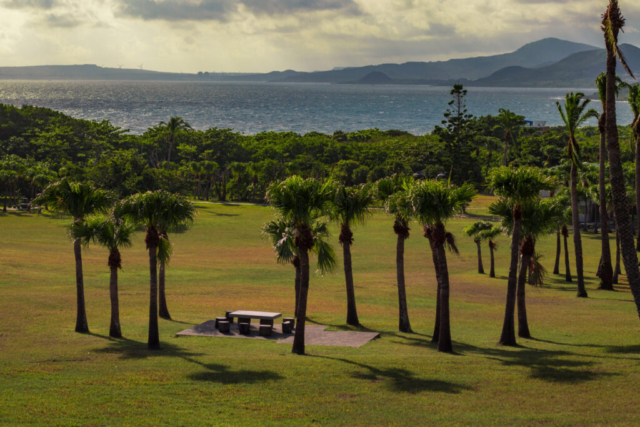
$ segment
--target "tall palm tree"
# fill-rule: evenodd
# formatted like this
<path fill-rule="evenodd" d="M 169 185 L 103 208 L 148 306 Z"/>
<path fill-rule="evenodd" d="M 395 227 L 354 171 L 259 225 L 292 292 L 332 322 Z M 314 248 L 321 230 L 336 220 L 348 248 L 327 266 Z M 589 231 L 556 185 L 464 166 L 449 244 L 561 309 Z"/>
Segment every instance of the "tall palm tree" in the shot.
<path fill-rule="evenodd" d="M 484 270 L 482 260 L 481 248 L 482 236 L 482 232 L 492 229 L 492 224 L 488 222 L 484 221 L 477 221 L 464 229 L 463 234 L 469 237 L 472 237 L 477 246 L 478 266 L 478 274 L 484 274 Z"/>
<path fill-rule="evenodd" d="M 496 117 L 498 121 L 498 126 L 504 133 L 504 143 L 503 166 L 507 166 L 508 153 L 509 145 L 512 139 L 513 133 L 515 132 L 525 124 L 523 116 L 516 115 L 512 111 L 500 108 L 499 113 Z"/>
<path fill-rule="evenodd" d="M 457 253 L 453 234 L 446 231 L 445 223 L 457 213 L 461 213 L 476 194 L 475 188 L 466 184 L 460 187 L 455 187 L 444 181 L 427 180 L 415 183 L 409 191 L 408 198 L 411 202 L 414 213 L 424 227 L 426 236 L 429 240 L 432 248 L 434 265 L 438 286 L 438 302 L 439 307 L 436 311 L 438 328 L 437 332 L 438 352 L 451 352 L 453 348 L 451 340 L 449 304 L 449 279 L 445 247 L 448 246 L 453 252 Z"/>
<path fill-rule="evenodd" d="M 118 280 L 118 269 L 121 269 L 121 257 L 120 248 L 131 247 L 131 237 L 136 227 L 131 223 L 113 215 L 107 218 L 95 217 L 90 218 L 83 222 L 78 222 L 73 224 L 70 229 L 70 234 L 74 240 L 80 241 L 82 245 L 87 245 L 90 243 L 96 243 L 108 249 L 109 250 L 108 265 L 110 269 L 110 284 L 111 318 L 109 336 L 120 339 L 122 336 L 119 313 Z"/>
<path fill-rule="evenodd" d="M 525 289 L 528 276 L 527 272 L 531 265 L 534 258 L 536 241 L 540 236 L 551 233 L 556 229 L 556 222 L 564 215 L 564 207 L 553 199 L 533 199 L 522 204 L 522 211 L 521 230 L 523 237 L 519 252 L 521 257 L 517 288 L 518 324 L 518 336 L 525 338 L 531 338 L 526 311 Z M 514 228 L 513 201 L 503 198 L 492 204 L 490 209 L 491 213 L 501 217 L 503 227 L 511 234 Z"/>
<path fill-rule="evenodd" d="M 409 201 L 407 197 L 407 191 L 410 186 L 409 180 L 395 176 L 382 179 L 377 184 L 377 198 L 384 203 L 386 212 L 394 216 L 394 223 L 393 228 L 394 232 L 397 236 L 396 253 L 396 265 L 399 308 L 399 331 L 407 333 L 413 332 L 410 325 L 406 296 L 406 292 L 404 268 L 404 261 L 405 241 L 410 237 L 410 230 L 409 225 L 412 214 Z"/>
<path fill-rule="evenodd" d="M 640 271 L 638 267 L 638 258 L 635 246 L 633 225 L 630 218 L 619 145 L 616 111 L 616 105 L 615 92 L 617 59 L 620 61 L 629 74 L 633 76 L 618 45 L 618 37 L 625 24 L 625 20 L 618 5 L 618 0 L 610 0 L 602 20 L 602 25 L 607 53 L 607 59 L 606 70 L 607 74 L 606 121 L 606 131 L 609 160 L 610 177 L 616 224 L 620 240 L 622 256 L 629 284 L 634 297 L 637 309 L 640 316 Z"/>
<path fill-rule="evenodd" d="M 162 239 L 169 241 L 168 231 L 171 229 L 177 230 L 186 226 L 194 221 L 196 215 L 196 211 L 194 205 L 184 197 L 176 194 L 167 193 L 167 195 L 160 217 L 159 215 L 158 230 L 159 234 Z M 159 259 L 159 272 L 158 277 L 159 281 L 158 285 L 159 299 L 159 317 L 166 319 L 171 319 L 166 300 L 166 267 L 171 255 L 171 251 Z"/>
<path fill-rule="evenodd" d="M 640 205 L 640 84 L 638 83 L 631 85 L 626 85 L 629 90 L 628 102 L 632 111 L 634 117 L 631 126 L 635 141 L 635 199 L 636 207 Z M 636 250 L 640 252 L 640 232 L 637 242 Z M 638 229 L 640 231 L 640 219 L 640 215 L 637 215 Z"/>
<path fill-rule="evenodd" d="M 313 179 L 304 179 L 298 176 L 293 176 L 283 181 L 274 183 L 269 187 L 266 197 L 271 205 L 285 221 L 295 224 L 294 233 L 294 243 L 298 251 L 301 271 L 299 301 L 296 327 L 292 352 L 296 354 L 305 354 L 305 330 L 309 284 L 309 251 L 314 248 L 315 242 L 311 226 L 313 221 L 323 216 L 325 212 L 332 193 L 330 186 Z"/>
<path fill-rule="evenodd" d="M 73 218 L 72 224 L 82 223 L 88 215 L 104 212 L 113 204 L 113 194 L 99 189 L 88 183 L 80 183 L 72 182 L 67 179 L 63 179 L 47 186 L 43 191 L 33 202 L 38 205 L 46 205 L 54 209 L 63 211 Z M 74 249 L 76 269 L 77 312 L 75 332 L 88 333 L 89 329 L 86 314 L 82 261 L 81 240 L 74 239 Z"/>
<path fill-rule="evenodd" d="M 295 291 L 295 316 L 297 316 L 300 296 L 300 292 L 301 270 L 299 252 L 295 244 L 295 223 L 289 222 L 282 217 L 278 217 L 263 226 L 263 237 L 269 238 L 276 255 L 276 261 L 280 264 L 292 264 L 295 269 L 295 283 L 294 287 Z M 335 249 L 324 240 L 329 236 L 328 223 L 315 220 L 310 225 L 314 240 L 314 247 L 309 251 L 317 254 L 317 269 L 322 275 L 334 270 L 336 263 Z"/>
<path fill-rule="evenodd" d="M 136 224 L 140 224 L 146 227 L 145 243 L 149 254 L 150 290 L 148 349 L 156 349 L 160 348 L 158 321 L 158 257 L 161 261 L 166 263 L 170 254 L 170 243 L 158 232 L 163 224 L 176 224 L 180 223 L 177 217 L 173 220 L 169 220 L 173 213 L 169 211 L 175 195 L 163 190 L 158 191 L 143 193 L 133 195 L 120 202 L 116 207 L 119 216 L 127 218 Z"/>
<path fill-rule="evenodd" d="M 606 133 L 605 129 L 606 121 L 606 96 L 607 80 L 606 73 L 602 72 L 596 79 L 596 84 L 601 105 L 603 111 L 599 119 L 598 126 L 600 134 L 599 157 L 599 205 L 601 229 L 601 248 L 602 258 L 599 270 L 600 284 L 600 288 L 606 290 L 613 290 L 613 272 L 612 267 L 608 228 L 608 215 L 606 199 L 606 182 L 605 178 L 606 168 Z M 616 96 L 618 95 L 622 82 L 618 76 L 616 84 Z"/>
<path fill-rule="evenodd" d="M 594 109 L 586 110 L 591 100 L 584 98 L 584 94 L 571 92 L 566 95 L 565 99 L 564 110 L 561 104 L 557 102 L 557 108 L 569 134 L 567 150 L 569 158 L 571 162 L 571 177 L 570 182 L 571 190 L 572 220 L 577 279 L 578 297 L 588 297 L 584 283 L 582 243 L 581 239 L 579 215 L 578 175 L 577 170 L 581 167 L 580 154 L 580 149 L 575 135 L 578 128 L 591 118 L 599 119 L 600 114 Z"/>
<path fill-rule="evenodd" d="M 177 134 L 181 131 L 186 130 L 192 130 L 191 126 L 183 119 L 179 117 L 171 117 L 168 122 L 161 121 L 159 125 L 164 128 L 165 131 L 168 136 L 168 140 L 169 144 L 166 169 L 169 170 L 171 162 L 171 156 L 172 150 L 175 144 Z"/>
<path fill-rule="evenodd" d="M 352 226 L 358 223 L 363 224 L 367 216 L 371 215 L 371 207 L 374 201 L 373 194 L 369 186 L 348 187 L 344 186 L 338 186 L 334 191 L 334 196 L 330 208 L 330 217 L 340 225 L 341 233 L 340 231 L 339 241 L 343 248 L 343 258 L 347 297 L 347 324 L 355 326 L 360 325 L 357 313 L 352 267 L 351 250 L 351 246 L 353 243 L 353 237 Z"/>
<path fill-rule="evenodd" d="M 503 233 L 501 227 L 492 227 L 491 229 L 485 230 L 480 233 L 479 236 L 482 241 L 487 241 L 490 252 L 490 273 L 488 277 L 495 278 L 495 262 L 494 253 L 497 249 L 498 245 L 495 241 L 496 237 Z"/>
<path fill-rule="evenodd" d="M 516 303 L 518 255 L 521 238 L 522 205 L 538 198 L 541 191 L 554 189 L 555 185 L 551 177 L 544 176 L 539 169 L 531 167 L 510 168 L 502 167 L 492 170 L 488 178 L 488 187 L 492 189 L 496 195 L 509 201 L 513 206 L 513 222 L 511 250 L 511 258 L 509 272 L 505 315 L 501 337 L 499 343 L 503 345 L 516 345 L 515 328 L 514 320 Z"/>
<path fill-rule="evenodd" d="M 556 238 L 556 254 L 554 267 L 553 274 L 560 274 L 560 270 L 559 267 L 562 250 L 561 249 L 561 240 L 562 230 L 566 223 L 566 215 L 562 215 L 561 217 L 557 217 L 555 226 Z M 557 205 L 562 205 L 563 211 L 565 214 L 570 205 L 570 196 L 566 192 L 566 188 L 563 187 L 561 190 L 553 195 L 553 199 Z M 568 254 L 566 254 L 566 258 L 568 261 Z"/>

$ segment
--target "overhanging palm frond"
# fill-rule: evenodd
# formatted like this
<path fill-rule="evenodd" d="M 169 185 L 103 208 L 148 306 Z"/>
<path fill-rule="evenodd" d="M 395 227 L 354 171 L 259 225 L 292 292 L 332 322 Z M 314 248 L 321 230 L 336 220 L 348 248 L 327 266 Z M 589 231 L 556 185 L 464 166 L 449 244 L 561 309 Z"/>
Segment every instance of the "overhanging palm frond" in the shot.
<path fill-rule="evenodd" d="M 542 265 L 541 260 L 544 256 L 535 252 L 533 256 L 531 257 L 529 266 L 531 273 L 529 280 L 529 284 L 536 287 L 542 287 L 548 274 L 546 268 Z"/>
<path fill-rule="evenodd" d="M 602 20 L 602 27 L 605 37 L 605 41 L 613 55 L 617 58 L 631 77 L 635 78 L 621 50 L 618 45 L 618 40 L 619 32 L 622 31 L 626 21 L 622 14 L 617 0 L 610 0 L 607 9 L 603 15 Z"/>

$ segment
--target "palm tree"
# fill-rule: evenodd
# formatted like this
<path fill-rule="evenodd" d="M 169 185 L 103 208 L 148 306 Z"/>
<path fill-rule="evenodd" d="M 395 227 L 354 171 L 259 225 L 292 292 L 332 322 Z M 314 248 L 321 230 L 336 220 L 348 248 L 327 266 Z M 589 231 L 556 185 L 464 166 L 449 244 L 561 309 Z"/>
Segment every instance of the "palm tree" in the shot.
<path fill-rule="evenodd" d="M 565 98 L 564 110 L 560 103 L 556 102 L 559 113 L 569 133 L 569 137 L 567 150 L 571 163 L 571 177 L 570 181 L 571 189 L 572 221 L 577 275 L 578 297 L 588 297 L 584 283 L 582 247 L 579 218 L 579 204 L 577 184 L 578 178 L 577 169 L 582 166 L 579 159 L 580 149 L 575 136 L 577 129 L 588 120 L 592 118 L 599 119 L 599 113 L 595 110 L 591 109 L 585 112 L 586 108 L 591 101 L 588 99 L 584 99 L 584 93 L 568 93 Z"/>
<path fill-rule="evenodd" d="M 193 222 L 195 218 L 196 212 L 194 205 L 184 197 L 176 194 L 168 193 L 162 212 L 159 217 L 158 230 L 160 237 L 168 242 L 169 241 L 168 230 L 173 229 L 177 230 Z M 164 254 L 163 258 L 159 258 L 159 281 L 158 285 L 159 299 L 159 315 L 161 318 L 171 320 L 166 300 L 166 283 L 165 278 L 166 267 L 172 252 Z"/>
<path fill-rule="evenodd" d="M 145 243 L 149 254 L 150 286 L 149 328 L 148 341 L 148 349 L 160 349 L 158 321 L 158 257 L 162 262 L 166 263 L 170 256 L 170 245 L 167 239 L 163 238 L 159 231 L 160 227 L 177 225 L 188 221 L 178 213 L 171 211 L 176 196 L 164 190 L 159 190 L 154 192 L 150 192 L 133 195 L 122 201 L 116 207 L 119 216 L 127 218 L 136 224 L 140 224 L 146 227 Z"/>
<path fill-rule="evenodd" d="M 540 236 L 551 233 L 556 229 L 556 222 L 564 215 L 564 207 L 553 199 L 540 200 L 536 199 L 523 203 L 521 207 L 522 211 L 521 229 L 523 237 L 519 252 L 521 257 L 517 288 L 518 324 L 518 336 L 531 339 L 526 312 L 525 290 L 528 277 L 527 271 L 533 263 L 535 252 L 535 243 Z M 501 217 L 503 227 L 511 234 L 514 228 L 513 201 L 502 198 L 490 206 L 491 213 Z"/>
<path fill-rule="evenodd" d="M 47 186 L 43 191 L 33 202 L 38 205 L 45 205 L 64 212 L 72 216 L 73 224 L 82 223 L 86 216 L 96 213 L 106 212 L 113 202 L 113 195 L 103 190 L 97 189 L 89 183 L 80 183 L 72 182 L 67 179 L 63 179 Z M 74 239 L 74 249 L 76 269 L 77 313 L 75 332 L 88 333 L 89 331 L 86 313 L 82 261 L 81 240 Z"/>
<path fill-rule="evenodd" d="M 601 248 L 602 258 L 599 269 L 600 285 L 600 289 L 609 290 L 613 290 L 613 272 L 612 267 L 608 228 L 608 215 L 606 199 L 606 182 L 605 178 L 606 168 L 606 134 L 605 130 L 606 118 L 606 92 L 607 82 L 606 73 L 603 72 L 597 77 L 596 82 L 597 89 L 603 112 L 599 119 L 598 126 L 600 134 L 599 157 L 599 204 L 601 231 Z M 621 87 L 621 81 L 618 76 L 616 87 L 616 97 Z"/>
<path fill-rule="evenodd" d="M 399 312 L 399 331 L 407 333 L 413 332 L 410 325 L 406 296 L 406 292 L 404 268 L 404 261 L 405 241 L 410 237 L 410 230 L 409 225 L 411 218 L 411 211 L 409 201 L 407 198 L 407 191 L 410 186 L 409 180 L 395 176 L 382 179 L 377 184 L 377 196 L 384 204 L 386 212 L 394 216 L 394 221 L 393 230 L 397 236 L 396 255 L 397 284 L 398 290 Z"/>
<path fill-rule="evenodd" d="M 481 248 L 482 236 L 482 232 L 492 229 L 492 224 L 488 222 L 484 221 L 477 221 L 464 229 L 463 234 L 469 237 L 472 237 L 477 246 L 478 264 L 478 274 L 484 274 L 484 270 L 482 261 Z"/>
<path fill-rule="evenodd" d="M 445 246 L 457 254 L 453 233 L 445 231 L 445 222 L 464 209 L 476 194 L 476 189 L 467 184 L 457 188 L 444 181 L 427 180 L 415 183 L 409 191 L 408 198 L 411 203 L 415 215 L 423 226 L 425 230 L 425 235 L 430 241 L 438 286 L 436 316 L 438 351 L 443 352 L 451 352 L 453 349 L 451 340 L 450 325 L 449 300 L 450 291 Z M 437 337 L 434 330 L 434 339 Z"/>
<path fill-rule="evenodd" d="M 183 119 L 179 117 L 171 117 L 168 122 L 161 121 L 159 125 L 164 128 L 168 136 L 168 140 L 169 144 L 166 169 L 169 170 L 171 162 L 171 155 L 173 147 L 175 143 L 177 134 L 183 130 L 188 130 L 192 129 L 190 125 Z"/>
<path fill-rule="evenodd" d="M 357 313 L 353 278 L 351 254 L 351 246 L 353 243 L 353 235 L 351 227 L 358 223 L 363 224 L 366 217 L 371 214 L 371 207 L 374 201 L 373 195 L 369 186 L 350 187 L 340 186 L 334 190 L 334 195 L 333 200 L 330 206 L 330 217 L 340 225 L 341 233 L 340 231 L 339 241 L 343 248 L 343 258 L 347 295 L 347 324 L 355 326 L 360 325 Z"/>
<path fill-rule="evenodd" d="M 269 238 L 275 253 L 277 263 L 282 264 L 292 264 L 295 269 L 295 316 L 297 316 L 300 296 L 301 269 L 298 249 L 295 244 L 295 223 L 288 222 L 283 218 L 279 217 L 263 225 L 263 237 Z M 329 232 L 327 223 L 316 220 L 310 224 L 314 240 L 314 247 L 309 251 L 316 253 L 318 257 L 317 262 L 317 269 L 321 274 L 325 274 L 333 270 L 336 264 L 336 259 L 334 249 L 324 240 L 329 236 Z"/>
<path fill-rule="evenodd" d="M 640 316 L 640 271 L 638 267 L 638 258 L 635 246 L 633 225 L 630 218 L 619 145 L 616 112 L 615 88 L 616 82 L 616 60 L 620 61 L 629 74 L 633 76 L 618 45 L 618 37 L 625 24 L 625 20 L 618 5 L 618 0 L 610 0 L 607 9 L 603 15 L 602 24 L 607 52 L 607 62 L 606 69 L 607 75 L 606 108 L 606 131 L 609 160 L 610 177 L 616 224 L 620 240 L 622 256 L 629 284 L 634 297 L 637 309 Z"/>
<path fill-rule="evenodd" d="M 640 84 L 637 83 L 632 85 L 626 85 L 629 90 L 628 102 L 634 116 L 631 126 L 635 141 L 635 199 L 636 207 L 640 205 Z M 636 250 L 640 252 L 640 232 L 637 242 Z M 637 219 L 638 223 L 638 230 L 640 231 L 640 215 L 639 214 Z"/>
<path fill-rule="evenodd" d="M 480 233 L 479 236 L 482 241 L 487 241 L 490 252 L 490 257 L 491 261 L 490 272 L 489 277 L 495 278 L 495 266 L 494 253 L 497 249 L 499 245 L 495 242 L 495 238 L 499 236 L 502 232 L 501 228 L 497 227 L 492 227 L 491 229 L 485 230 Z"/>
<path fill-rule="evenodd" d="M 505 315 L 501 337 L 499 343 L 503 345 L 516 345 L 514 317 L 515 311 L 517 284 L 518 253 L 521 236 L 522 205 L 538 198 L 541 191 L 554 189 L 554 183 L 551 177 L 545 177 L 539 169 L 531 167 L 510 168 L 503 167 L 492 170 L 488 178 L 488 187 L 492 189 L 496 195 L 509 201 L 513 206 L 513 221 L 511 251 L 511 259 L 509 271 L 507 295 Z"/>
<path fill-rule="evenodd" d="M 499 123 L 498 127 L 504 131 L 504 143 L 503 166 L 507 166 L 509 144 L 512 139 L 512 134 L 525 124 L 523 116 L 517 115 L 509 110 L 499 108 L 499 115 L 495 117 Z"/>
<path fill-rule="evenodd" d="M 80 241 L 82 245 L 87 245 L 92 242 L 101 245 L 109 250 L 108 264 L 111 273 L 110 280 L 111 318 L 109 336 L 116 338 L 122 337 L 119 315 L 118 280 L 118 269 L 121 269 L 121 257 L 120 248 L 131 246 L 131 236 L 135 230 L 135 226 L 130 222 L 117 218 L 114 214 L 108 218 L 95 217 L 90 218 L 83 222 L 77 222 L 72 225 L 70 229 L 70 234 L 74 240 Z"/>
<path fill-rule="evenodd" d="M 309 251 L 314 248 L 315 242 L 311 226 L 312 222 L 322 216 L 326 210 L 327 204 L 331 198 L 331 189 L 329 185 L 312 179 L 304 179 L 298 176 L 293 176 L 283 181 L 274 183 L 269 187 L 266 197 L 271 205 L 287 223 L 295 224 L 294 233 L 294 243 L 298 251 L 301 271 L 299 301 L 296 327 L 292 352 L 296 354 L 305 354 L 305 330 L 309 284 Z"/>
<path fill-rule="evenodd" d="M 554 267 L 553 274 L 560 274 L 559 266 L 560 262 L 561 254 L 561 240 L 562 230 L 566 223 L 565 217 L 567 216 L 563 215 L 563 216 L 556 218 L 555 230 L 556 234 L 556 254 Z M 553 199 L 557 205 L 561 205 L 565 213 L 570 205 L 570 196 L 566 192 L 567 189 L 563 187 L 559 192 L 553 195 Z M 568 261 L 568 254 L 565 255 Z"/>

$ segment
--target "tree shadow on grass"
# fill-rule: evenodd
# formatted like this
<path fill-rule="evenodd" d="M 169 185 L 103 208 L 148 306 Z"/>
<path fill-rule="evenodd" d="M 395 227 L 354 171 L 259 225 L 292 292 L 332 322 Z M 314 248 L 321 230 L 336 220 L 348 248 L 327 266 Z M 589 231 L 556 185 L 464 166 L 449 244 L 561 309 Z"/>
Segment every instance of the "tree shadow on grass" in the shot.
<path fill-rule="evenodd" d="M 414 373 L 408 370 L 400 368 L 380 368 L 346 359 L 326 356 L 314 355 L 309 356 L 337 361 L 359 367 L 365 369 L 365 372 L 355 372 L 350 375 L 355 379 L 376 382 L 384 382 L 387 387 L 392 391 L 414 394 L 422 392 L 437 392 L 453 394 L 458 394 L 465 390 L 471 390 L 472 388 L 468 386 L 451 382 L 433 379 L 427 379 L 417 378 Z"/>
<path fill-rule="evenodd" d="M 194 381 L 213 382 L 223 384 L 253 384 L 268 381 L 281 380 L 285 378 L 277 372 L 265 370 L 230 370 L 228 366 L 220 364 L 210 364 L 199 361 L 194 357 L 205 356 L 205 354 L 192 352 L 173 344 L 162 342 L 160 350 L 149 350 L 146 344 L 125 338 L 118 339 L 91 333 L 90 335 L 109 340 L 109 346 L 101 349 L 94 350 L 95 353 L 108 354 L 119 354 L 121 359 L 145 359 L 153 357 L 174 357 L 203 367 L 206 371 L 190 374 L 186 377 Z"/>

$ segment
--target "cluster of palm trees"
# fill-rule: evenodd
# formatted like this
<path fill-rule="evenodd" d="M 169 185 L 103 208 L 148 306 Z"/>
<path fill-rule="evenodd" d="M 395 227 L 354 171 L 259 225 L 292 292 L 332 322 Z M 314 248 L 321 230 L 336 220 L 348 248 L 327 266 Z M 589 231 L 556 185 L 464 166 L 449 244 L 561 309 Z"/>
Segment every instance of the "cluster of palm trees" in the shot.
<path fill-rule="evenodd" d="M 383 179 L 375 184 L 353 187 L 346 187 L 329 181 L 325 182 L 293 176 L 283 181 L 274 183 L 268 190 L 267 197 L 276 212 L 276 219 L 266 224 L 262 231 L 270 238 L 275 250 L 278 262 L 293 264 L 296 269 L 296 309 L 297 325 L 292 352 L 303 355 L 305 351 L 305 326 L 309 288 L 310 252 L 317 253 L 319 270 L 323 272 L 331 270 L 336 264 L 334 251 L 324 239 L 328 236 L 327 221 L 335 221 L 340 227 L 339 241 L 343 248 L 343 259 L 347 297 L 347 324 L 359 326 L 354 288 L 351 257 L 351 247 L 354 241 L 352 227 L 365 221 L 376 201 L 381 201 L 394 219 L 393 229 L 398 238 L 396 253 L 399 303 L 399 329 L 404 332 L 411 332 L 407 306 L 404 273 L 404 242 L 409 236 L 411 219 L 418 219 L 431 248 L 438 287 L 436 318 L 433 341 L 437 342 L 439 351 L 448 352 L 452 351 L 449 315 L 449 282 L 445 248 L 457 253 L 453 235 L 446 231 L 446 222 L 456 214 L 464 210 L 476 193 L 475 189 L 468 185 L 457 187 L 445 181 L 416 181 L 411 178 L 396 176 Z"/>
<path fill-rule="evenodd" d="M 163 190 L 141 194 L 136 194 L 119 201 L 112 193 L 99 189 L 88 183 L 79 183 L 63 179 L 46 187 L 33 203 L 44 205 L 70 215 L 73 219 L 69 229 L 69 234 L 74 243 L 76 270 L 77 307 L 76 332 L 89 333 L 85 303 L 82 261 L 82 247 L 94 243 L 106 248 L 108 252 L 108 265 L 110 269 L 110 287 L 111 309 L 110 336 L 116 338 L 122 337 L 119 315 L 118 282 L 118 271 L 122 266 L 121 249 L 132 245 L 132 237 L 137 227 L 142 226 L 146 227 L 145 243 L 149 254 L 150 280 L 150 302 L 148 347 L 155 350 L 160 346 L 158 326 L 158 300 L 160 304 L 159 316 L 170 320 L 165 291 L 165 268 L 171 257 L 172 249 L 168 234 L 169 230 L 175 230 L 193 221 L 196 213 L 193 204 L 183 197 Z M 160 265 L 158 278 L 158 260 Z"/>

